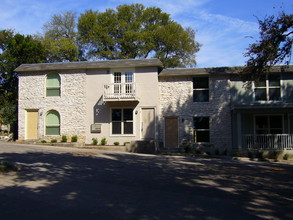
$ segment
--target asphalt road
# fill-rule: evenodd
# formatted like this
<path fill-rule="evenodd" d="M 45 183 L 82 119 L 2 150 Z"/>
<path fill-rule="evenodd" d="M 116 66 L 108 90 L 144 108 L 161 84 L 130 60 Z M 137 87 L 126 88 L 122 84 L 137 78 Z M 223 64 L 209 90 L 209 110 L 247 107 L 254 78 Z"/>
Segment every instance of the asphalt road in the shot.
<path fill-rule="evenodd" d="M 225 219 L 293 219 L 293 166 L 291 165 L 256 162 L 245 162 L 226 159 L 204 158 L 193 158 L 177 156 L 150 155 L 110 152 L 69 148 L 0 143 L 0 161 L 9 161 L 22 167 L 22 171 L 16 173 L 0 174 L 0 219 L 91 219 L 206 219 L 210 220 Z"/>

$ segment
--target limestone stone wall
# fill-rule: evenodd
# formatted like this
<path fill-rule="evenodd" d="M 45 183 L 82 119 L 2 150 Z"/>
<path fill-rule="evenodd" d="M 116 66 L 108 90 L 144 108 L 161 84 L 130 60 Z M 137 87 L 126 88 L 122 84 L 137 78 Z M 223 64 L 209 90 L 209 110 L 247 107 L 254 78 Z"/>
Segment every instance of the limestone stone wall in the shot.
<path fill-rule="evenodd" d="M 85 138 L 86 96 L 85 86 L 86 87 L 86 73 L 62 72 L 64 73 L 59 73 L 61 80 L 61 97 L 46 97 L 46 73 L 20 74 L 19 79 L 19 111 L 18 115 L 19 121 L 19 139 L 25 139 L 26 131 L 26 110 L 38 110 L 38 139 L 45 139 L 49 140 L 53 138 L 59 140 L 62 135 L 67 135 L 69 139 L 73 135 L 78 135 L 78 141 L 84 142 Z M 61 124 L 61 136 L 45 136 L 45 119 L 46 115 L 49 110 L 55 110 L 59 112 Z"/>
<path fill-rule="evenodd" d="M 193 80 L 192 76 L 160 77 L 159 81 L 160 101 L 160 140 L 163 141 L 164 133 L 164 116 L 179 116 L 179 144 L 185 139 L 189 140 L 193 142 L 193 117 L 197 116 L 210 117 L 210 143 L 214 150 L 217 149 L 222 150 L 231 148 L 231 140 L 232 140 L 230 104 L 229 77 L 222 75 L 211 75 L 209 79 L 209 102 L 193 102 Z"/>

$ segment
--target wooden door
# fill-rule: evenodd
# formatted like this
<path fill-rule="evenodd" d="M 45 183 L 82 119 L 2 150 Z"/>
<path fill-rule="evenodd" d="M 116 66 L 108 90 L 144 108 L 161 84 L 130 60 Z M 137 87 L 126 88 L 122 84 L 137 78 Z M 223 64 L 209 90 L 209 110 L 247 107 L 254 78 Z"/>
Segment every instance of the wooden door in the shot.
<path fill-rule="evenodd" d="M 178 147 L 178 117 L 165 117 L 165 147 L 167 148 L 171 148 Z"/>
<path fill-rule="evenodd" d="M 28 110 L 27 113 L 26 130 L 26 139 L 37 139 L 38 137 L 38 111 L 36 110 Z"/>

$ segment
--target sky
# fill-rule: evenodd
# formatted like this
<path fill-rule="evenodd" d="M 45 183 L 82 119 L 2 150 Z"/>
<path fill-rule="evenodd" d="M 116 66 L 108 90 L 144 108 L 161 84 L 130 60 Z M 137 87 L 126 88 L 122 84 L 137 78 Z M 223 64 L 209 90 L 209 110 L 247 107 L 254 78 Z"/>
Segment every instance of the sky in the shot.
<path fill-rule="evenodd" d="M 283 10 L 287 13 L 293 13 L 293 0 L 180 0 L 146 0 L 142 1 L 132 0 L 0 0 L 0 29 L 14 29 L 16 33 L 33 35 L 38 33 L 42 33 L 42 28 L 45 23 L 49 21 L 52 15 L 61 13 L 67 11 L 74 11 L 78 15 L 90 9 L 102 12 L 109 8 L 113 9 L 120 5 L 138 3 L 145 5 L 147 7 L 159 7 L 165 12 L 171 15 L 171 19 L 182 25 L 184 28 L 190 27 L 196 31 L 195 40 L 202 45 L 199 52 L 196 54 L 197 66 L 198 67 L 243 66 L 247 59 L 243 55 L 250 44 L 255 42 L 259 36 L 258 23 L 257 18 L 262 19 L 269 15 L 277 15 L 279 11 Z"/>

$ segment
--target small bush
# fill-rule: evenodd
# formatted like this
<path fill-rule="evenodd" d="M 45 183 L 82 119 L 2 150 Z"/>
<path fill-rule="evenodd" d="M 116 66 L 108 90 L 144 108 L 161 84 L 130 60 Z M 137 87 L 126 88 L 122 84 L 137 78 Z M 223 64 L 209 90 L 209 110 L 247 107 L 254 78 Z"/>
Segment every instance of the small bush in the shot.
<path fill-rule="evenodd" d="M 125 145 L 130 144 L 130 142 L 124 142 L 124 146 L 127 146 Z"/>
<path fill-rule="evenodd" d="M 228 154 L 227 148 L 225 148 L 224 152 L 223 150 L 223 155 L 227 156 Z"/>
<path fill-rule="evenodd" d="M 283 157 L 284 160 L 288 160 L 289 158 L 289 154 L 285 154 Z"/>
<path fill-rule="evenodd" d="M 74 136 L 71 137 L 71 142 L 77 142 L 78 138 L 75 134 Z"/>
<path fill-rule="evenodd" d="M 116 146 L 120 144 L 119 142 L 114 142 L 114 146 L 115 144 Z"/>
<path fill-rule="evenodd" d="M 195 152 L 195 154 L 200 155 L 201 153 L 202 152 L 198 149 L 196 149 Z"/>
<path fill-rule="evenodd" d="M 62 142 L 67 142 L 67 136 L 63 135 L 61 141 Z"/>
<path fill-rule="evenodd" d="M 250 159 L 252 159 L 254 157 L 252 152 L 250 151 L 249 150 L 247 154 Z"/>
<path fill-rule="evenodd" d="M 220 153 L 219 149 L 216 149 L 215 151 L 215 155 L 219 155 Z"/>
<path fill-rule="evenodd" d="M 14 171 L 18 171 L 19 169 L 15 166 L 7 162 L 3 162 L 5 161 L 1 162 L 0 163 L 0 172 L 5 172 Z"/>
<path fill-rule="evenodd" d="M 106 145 L 107 143 L 107 142 L 106 138 L 102 138 L 101 141 L 101 145 Z"/>
<path fill-rule="evenodd" d="M 186 153 L 190 153 L 191 151 L 191 146 L 189 145 L 185 145 L 184 148 L 184 152 Z"/>
<path fill-rule="evenodd" d="M 239 152 L 237 151 L 235 151 L 234 154 L 235 157 L 239 157 Z"/>
<path fill-rule="evenodd" d="M 93 145 L 97 145 L 98 143 L 98 139 L 96 138 L 92 138 L 92 143 Z"/>
<path fill-rule="evenodd" d="M 257 152 L 256 158 L 257 157 L 259 159 L 264 159 L 264 153 L 261 151 Z"/>
<path fill-rule="evenodd" d="M 57 143 L 57 140 L 56 139 L 52 139 L 51 142 L 52 143 Z"/>
<path fill-rule="evenodd" d="M 47 141 L 46 140 L 42 140 L 41 143 L 47 143 Z"/>

